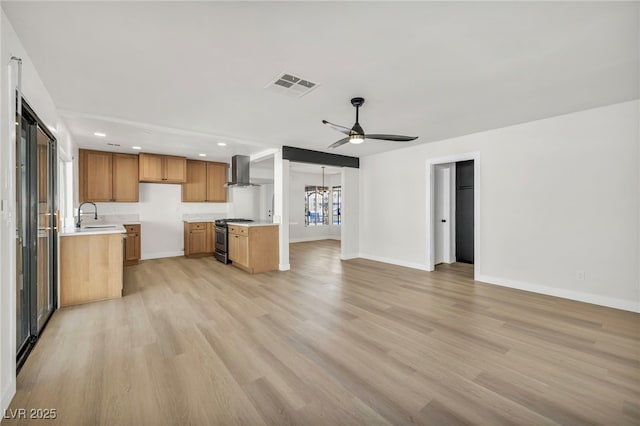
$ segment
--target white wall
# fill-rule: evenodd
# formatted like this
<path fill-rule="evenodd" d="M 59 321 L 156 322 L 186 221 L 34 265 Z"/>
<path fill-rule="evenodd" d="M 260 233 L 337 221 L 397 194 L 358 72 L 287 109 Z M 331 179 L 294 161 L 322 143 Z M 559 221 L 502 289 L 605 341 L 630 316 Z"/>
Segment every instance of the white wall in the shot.
<path fill-rule="evenodd" d="M 303 173 L 291 171 L 290 178 L 290 242 L 312 241 L 316 240 L 333 239 L 340 239 L 340 226 L 330 224 L 329 226 L 305 226 L 305 186 L 312 185 L 322 186 L 322 174 L 310 173 Z M 331 187 L 341 185 L 341 177 L 339 173 L 332 175 L 325 175 L 325 186 Z M 330 195 L 329 209 L 330 215 L 332 211 L 332 199 Z"/>
<path fill-rule="evenodd" d="M 359 169 L 344 167 L 341 174 L 342 190 L 342 202 L 341 249 L 341 259 L 349 259 L 357 257 L 360 250 L 360 236 L 362 227 L 358 220 L 362 218 L 361 212 L 365 213 L 360 207 L 362 203 L 361 192 L 361 174 Z"/>
<path fill-rule="evenodd" d="M 256 220 L 260 220 L 260 186 L 249 186 L 247 187 L 230 187 L 229 190 L 228 217 L 233 218 L 240 218 Z"/>
<path fill-rule="evenodd" d="M 425 185 L 428 159 L 470 152 L 480 152 L 480 263 L 476 264 L 482 281 L 630 310 L 640 311 L 639 245 L 640 209 L 639 101 L 633 101 L 422 145 L 361 158 L 360 179 L 361 202 L 360 256 L 424 269 L 428 257 L 427 230 L 428 218 Z M 577 280 L 577 272 L 584 272 L 584 280 Z"/>
<path fill-rule="evenodd" d="M 0 25 L 0 142 L 0 197 L 3 206 L 0 215 L 0 382 L 1 407 L 4 411 L 15 393 L 16 322 L 15 239 L 15 183 L 14 179 L 15 163 L 14 133 L 15 127 L 15 103 L 14 88 L 17 81 L 17 66 L 9 63 L 10 56 L 22 57 L 23 63 L 22 88 L 24 97 L 47 127 L 51 128 L 57 140 L 62 159 L 77 148 L 56 111 L 55 105 L 38 75 L 36 70 L 6 16 L 1 11 Z"/>

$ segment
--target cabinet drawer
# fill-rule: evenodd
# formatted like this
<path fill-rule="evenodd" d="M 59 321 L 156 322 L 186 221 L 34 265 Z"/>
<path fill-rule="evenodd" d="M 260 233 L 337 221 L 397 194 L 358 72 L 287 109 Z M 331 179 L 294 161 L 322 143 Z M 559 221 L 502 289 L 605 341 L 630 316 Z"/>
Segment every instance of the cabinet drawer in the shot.
<path fill-rule="evenodd" d="M 233 234 L 244 235 L 248 235 L 248 227 L 238 226 L 230 226 L 228 227 L 229 233 Z"/>
<path fill-rule="evenodd" d="M 204 230 L 207 228 L 207 224 L 205 223 L 191 223 L 190 225 L 190 229 L 193 230 Z"/>
<path fill-rule="evenodd" d="M 135 233 L 140 231 L 140 225 L 136 224 L 137 225 L 123 225 L 127 233 Z"/>

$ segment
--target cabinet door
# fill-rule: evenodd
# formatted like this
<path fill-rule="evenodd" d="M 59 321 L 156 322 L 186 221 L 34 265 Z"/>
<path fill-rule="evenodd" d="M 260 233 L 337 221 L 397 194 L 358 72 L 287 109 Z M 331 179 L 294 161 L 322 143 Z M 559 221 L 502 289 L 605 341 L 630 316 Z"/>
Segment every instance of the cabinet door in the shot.
<path fill-rule="evenodd" d="M 141 153 L 139 156 L 139 182 L 164 182 L 163 177 L 163 156 L 158 155 Z"/>
<path fill-rule="evenodd" d="M 125 265 L 128 264 L 137 262 L 138 258 L 137 254 L 138 254 L 136 238 L 135 232 L 126 234 L 124 250 L 124 261 Z"/>
<path fill-rule="evenodd" d="M 209 162 L 207 165 L 207 181 L 206 188 L 207 192 L 206 196 L 206 200 L 210 202 L 227 202 L 227 188 L 225 185 L 227 182 L 227 174 L 228 165 L 225 163 L 217 163 Z"/>
<path fill-rule="evenodd" d="M 108 202 L 113 200 L 112 187 L 113 189 L 112 174 L 112 153 L 107 152 L 84 150 L 80 150 L 80 157 L 79 168 L 80 180 L 79 184 L 80 188 L 80 202 L 86 201 L 99 202 Z"/>
<path fill-rule="evenodd" d="M 113 200 L 119 202 L 139 202 L 138 160 L 138 156 L 130 154 L 121 154 L 113 153 Z"/>
<path fill-rule="evenodd" d="M 140 226 L 139 224 L 131 225 L 125 225 L 124 226 L 127 232 L 126 237 L 124 243 L 124 265 L 133 265 L 138 264 L 141 257 L 141 243 Z"/>
<path fill-rule="evenodd" d="M 236 234 L 228 234 L 228 258 L 233 261 L 237 261 L 238 257 L 239 249 L 239 240 L 240 236 Z"/>
<path fill-rule="evenodd" d="M 244 235 L 237 235 L 237 246 L 236 263 L 248 267 L 249 265 L 249 246 L 248 241 L 249 237 Z"/>
<path fill-rule="evenodd" d="M 209 253 L 214 253 L 215 249 L 214 247 L 215 231 L 215 224 L 210 222 L 207 225 L 206 231 L 207 243 L 206 252 Z"/>
<path fill-rule="evenodd" d="M 182 202 L 203 202 L 206 200 L 207 192 L 207 163 L 201 161 L 187 160 L 187 182 L 182 184 Z"/>
<path fill-rule="evenodd" d="M 187 181 L 187 165 L 186 158 L 178 157 L 164 156 L 164 183 L 183 183 Z"/>
<path fill-rule="evenodd" d="M 201 254 L 207 252 L 206 229 L 191 230 L 189 234 L 189 254 Z"/>

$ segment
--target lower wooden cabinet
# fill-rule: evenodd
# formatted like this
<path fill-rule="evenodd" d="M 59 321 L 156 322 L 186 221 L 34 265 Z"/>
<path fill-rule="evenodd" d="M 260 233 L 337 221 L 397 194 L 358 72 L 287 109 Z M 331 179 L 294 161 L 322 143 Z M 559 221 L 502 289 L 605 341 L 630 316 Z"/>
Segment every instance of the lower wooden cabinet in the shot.
<path fill-rule="evenodd" d="M 278 270 L 279 258 L 279 226 L 275 225 L 255 226 L 247 226 L 229 225 L 228 231 L 229 245 L 229 257 L 233 265 L 250 273 L 257 273 Z"/>
<path fill-rule="evenodd" d="M 141 258 L 141 226 L 137 223 L 132 225 L 124 225 L 126 232 L 126 237 L 124 240 L 124 251 L 123 262 L 125 266 L 135 265 L 138 264 Z"/>
<path fill-rule="evenodd" d="M 204 222 L 190 223 L 184 222 L 184 246 L 185 256 L 190 257 L 198 257 L 212 255 L 214 251 L 213 234 L 214 224 L 210 222 Z"/>

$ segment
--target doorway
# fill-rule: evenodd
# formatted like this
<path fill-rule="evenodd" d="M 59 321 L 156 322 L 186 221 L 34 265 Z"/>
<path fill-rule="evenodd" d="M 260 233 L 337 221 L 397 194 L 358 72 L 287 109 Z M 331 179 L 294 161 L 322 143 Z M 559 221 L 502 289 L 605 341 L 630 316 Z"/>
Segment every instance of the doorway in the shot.
<path fill-rule="evenodd" d="M 455 229 L 455 245 L 456 261 L 470 264 L 474 263 L 474 160 L 468 160 L 456 163 L 455 194 L 455 210 L 456 214 Z"/>
<path fill-rule="evenodd" d="M 57 233 L 57 182 L 56 175 L 57 161 L 56 140 L 29 106 L 23 101 L 22 116 L 16 116 L 19 136 L 16 141 L 16 316 L 17 369 L 21 367 L 56 307 L 57 257 L 56 237 Z"/>
<path fill-rule="evenodd" d="M 474 264 L 474 277 L 480 276 L 479 263 L 480 253 L 478 249 L 480 231 L 479 210 L 480 200 L 479 188 L 480 172 L 480 153 L 474 152 L 427 160 L 427 205 L 428 219 L 427 230 L 428 252 L 426 270 L 433 271 L 436 264 L 459 262 Z"/>

